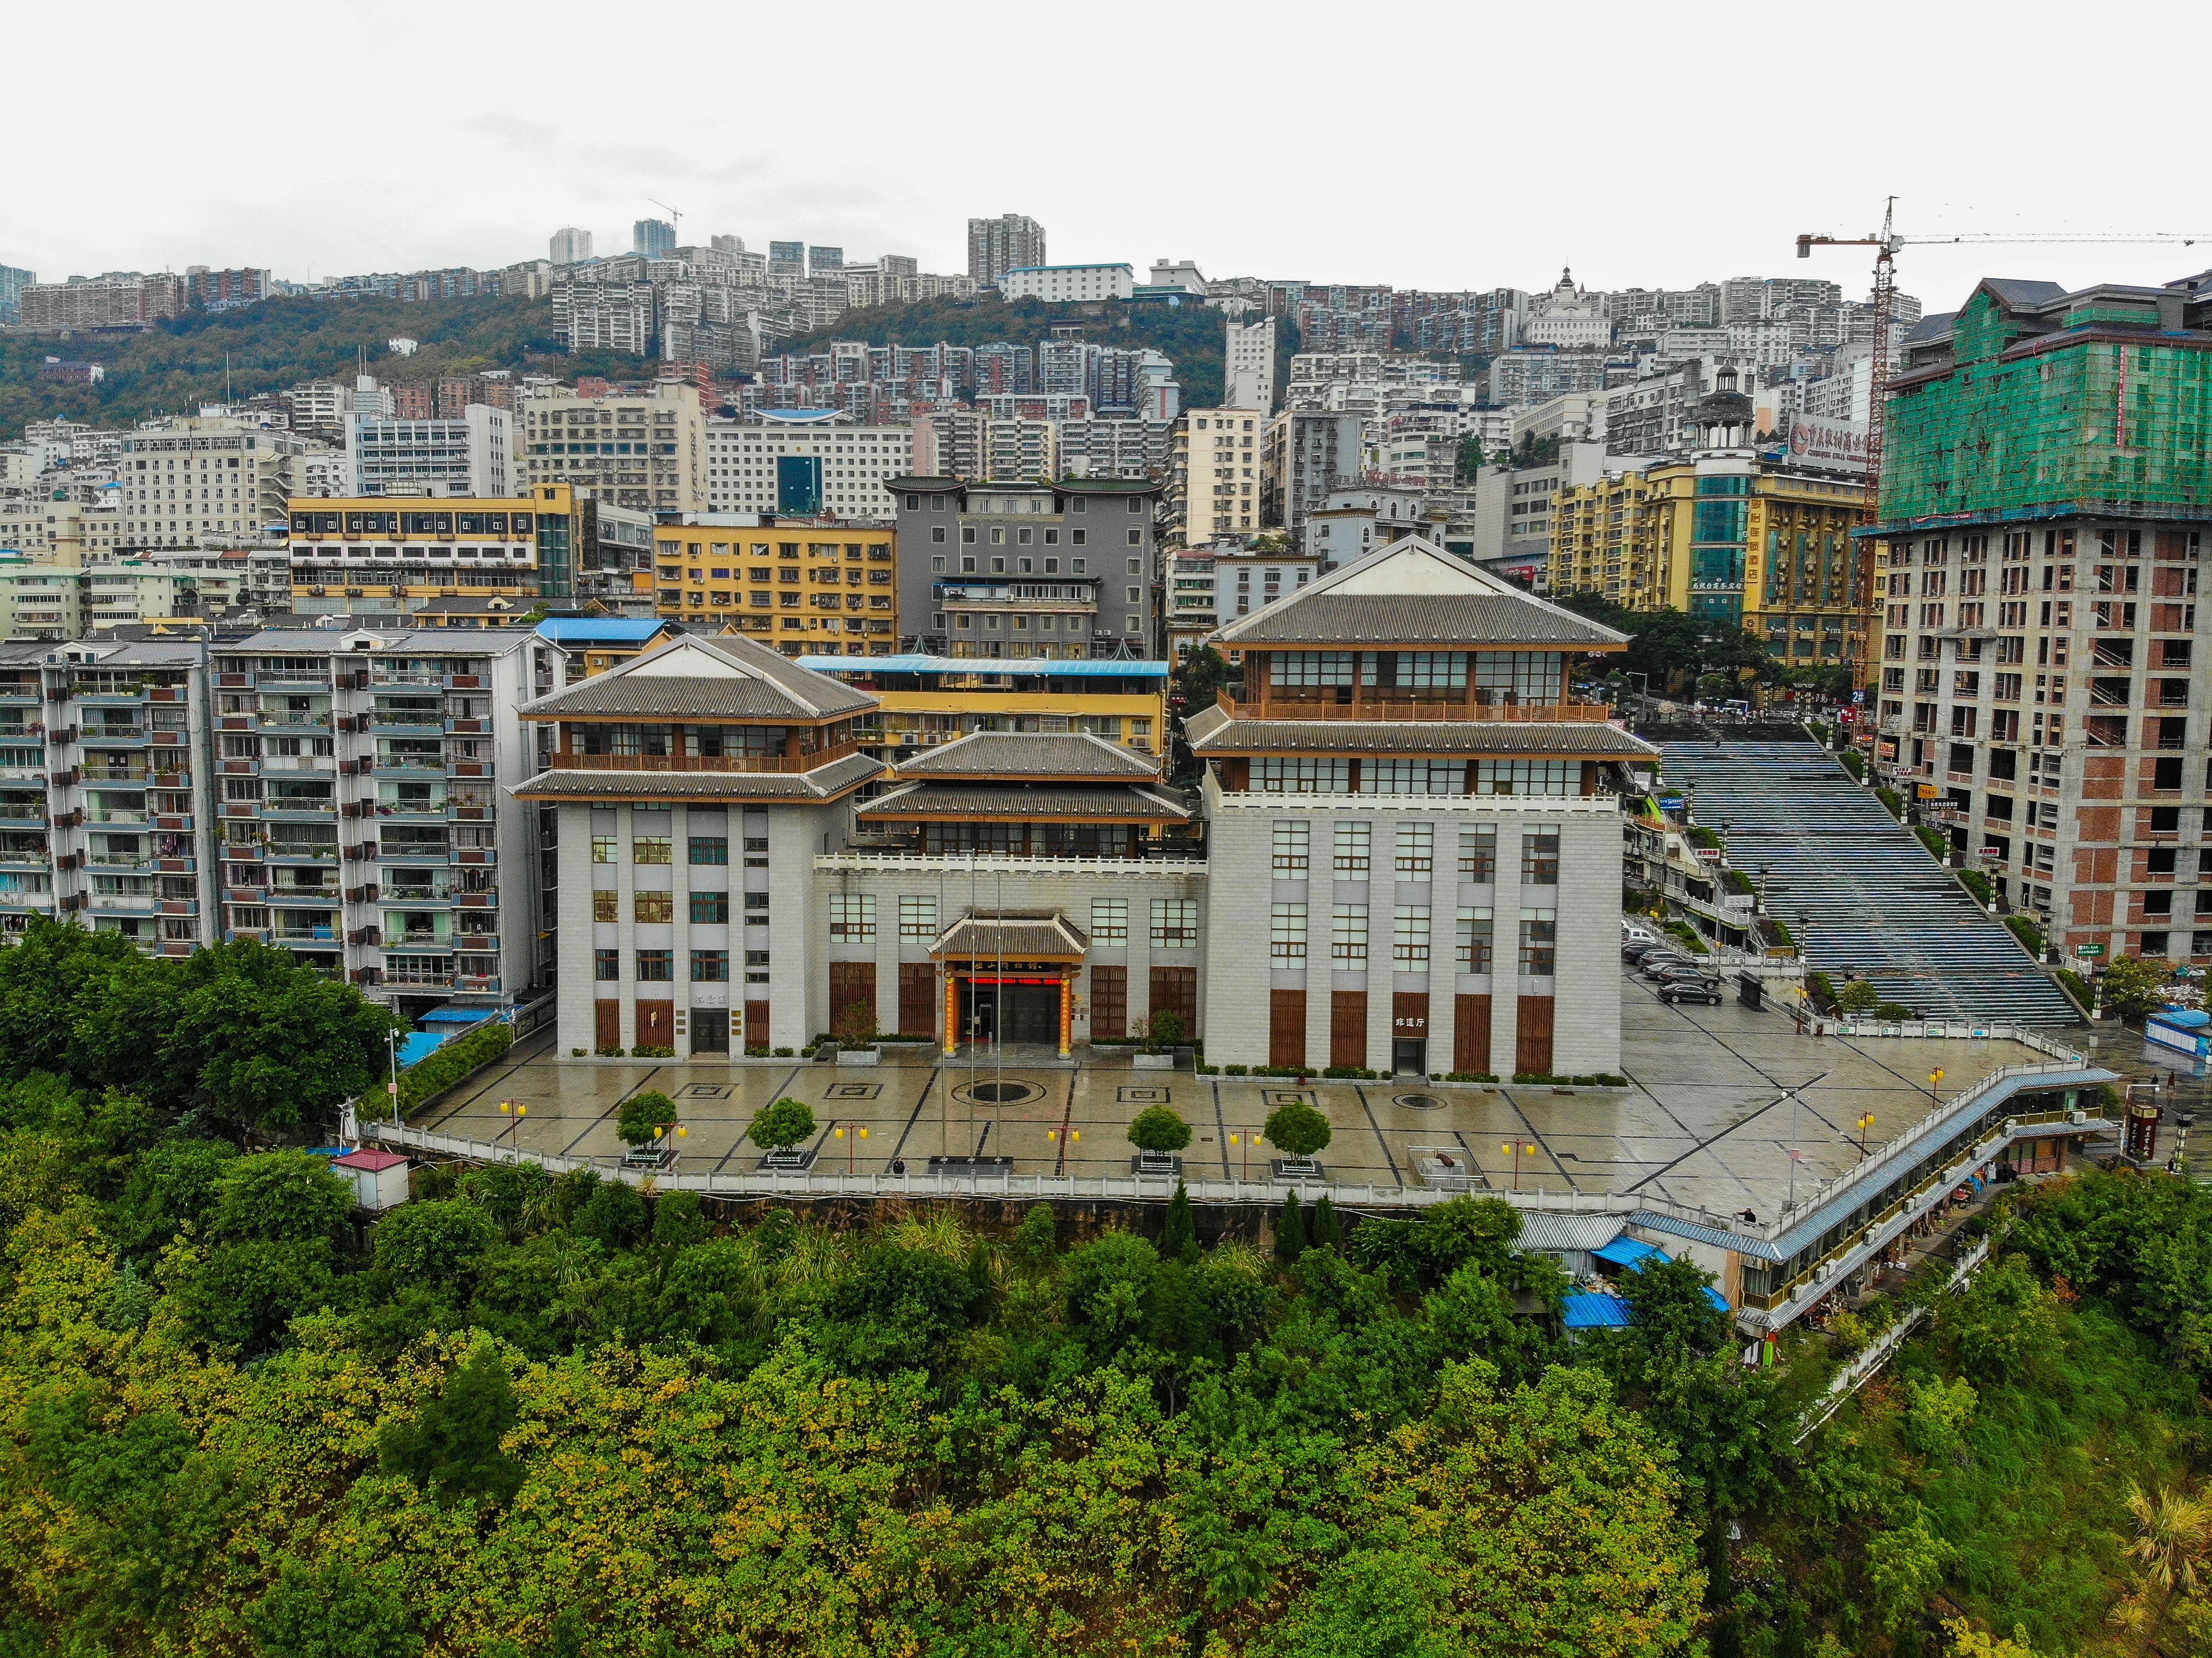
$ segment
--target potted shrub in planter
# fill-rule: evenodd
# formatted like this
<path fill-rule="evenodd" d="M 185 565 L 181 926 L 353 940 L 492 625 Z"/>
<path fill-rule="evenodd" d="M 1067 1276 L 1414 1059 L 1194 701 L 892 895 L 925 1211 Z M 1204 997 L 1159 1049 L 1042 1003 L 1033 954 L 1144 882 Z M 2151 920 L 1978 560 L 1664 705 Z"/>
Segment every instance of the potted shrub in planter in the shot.
<path fill-rule="evenodd" d="M 1145 1023 L 1143 1044 L 1133 1059 L 1133 1066 L 1141 1069 L 1171 1070 L 1175 1064 L 1174 1048 L 1183 1040 L 1188 1029 L 1187 1021 L 1178 1013 L 1163 1011 L 1152 1013 Z"/>
<path fill-rule="evenodd" d="M 1128 1125 L 1127 1137 L 1139 1153 L 1132 1161 L 1133 1173 L 1138 1175 L 1178 1175 L 1182 1170 L 1179 1152 L 1189 1145 L 1193 1134 L 1189 1125 L 1167 1105 L 1153 1105 L 1139 1113 Z"/>
<path fill-rule="evenodd" d="M 805 1144 L 815 1135 L 817 1124 L 812 1111 L 804 1102 L 786 1096 L 756 1112 L 750 1122 L 746 1134 L 763 1152 L 760 1165 L 763 1169 L 805 1169 L 811 1165 L 814 1150 Z"/>
<path fill-rule="evenodd" d="M 664 1169 L 673 1165 L 675 1157 L 673 1142 L 684 1133 L 676 1105 L 669 1096 L 658 1090 L 646 1090 L 626 1098 L 617 1109 L 617 1134 L 630 1148 L 624 1157 L 625 1163 Z"/>
<path fill-rule="evenodd" d="M 881 1048 L 878 1046 L 874 1009 L 869 1002 L 856 999 L 840 1011 L 833 1020 L 833 1033 L 837 1037 L 834 1062 L 838 1066 L 875 1066 L 880 1063 Z"/>
<path fill-rule="evenodd" d="M 1326 1147 L 1334 1133 L 1324 1114 L 1299 1100 L 1278 1107 L 1267 1120 L 1263 1131 L 1266 1139 L 1286 1155 L 1272 1160 L 1273 1171 L 1278 1179 L 1316 1181 L 1325 1179 L 1323 1168 L 1314 1160 L 1315 1155 Z"/>

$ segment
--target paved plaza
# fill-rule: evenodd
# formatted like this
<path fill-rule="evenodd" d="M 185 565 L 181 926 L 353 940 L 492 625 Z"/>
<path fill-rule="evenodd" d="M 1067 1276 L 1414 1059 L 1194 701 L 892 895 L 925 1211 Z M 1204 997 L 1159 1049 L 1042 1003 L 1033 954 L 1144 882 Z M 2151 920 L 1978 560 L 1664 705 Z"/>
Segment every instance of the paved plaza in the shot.
<path fill-rule="evenodd" d="M 795 1060 L 775 1065 L 559 1060 L 540 1037 L 416 1116 L 415 1126 L 537 1153 L 619 1159 L 615 1117 L 622 1099 L 644 1089 L 668 1093 L 684 1114 L 679 1167 L 687 1173 L 738 1173 L 757 1169 L 762 1153 L 744 1133 L 755 1110 L 787 1094 L 813 1108 L 817 1169 L 889 1172 L 896 1159 L 917 1174 L 939 1155 L 1010 1157 L 1016 1175 L 1124 1175 L 1130 1170 L 1127 1123 L 1147 1106 L 1167 1103 L 1193 1125 L 1185 1170 L 1194 1176 L 1266 1178 L 1273 1148 L 1252 1139 L 1275 1106 L 1300 1094 L 1329 1118 L 1334 1138 L 1320 1158 L 1333 1184 L 1422 1185 L 1473 1169 L 1473 1189 L 1655 1194 L 1719 1213 L 1773 1217 L 1791 1191 L 1790 1147 L 1799 1147 L 1798 1192 L 1848 1167 L 1917 1122 L 1932 1108 L 1929 1072 L 1945 1072 L 1935 1090 L 1947 1098 L 1999 1066 L 2051 1061 L 2011 1041 L 1805 1037 L 1781 1011 L 1663 1005 L 1642 981 L 1624 975 L 1624 1090 L 1559 1091 L 1541 1086 L 1328 1081 L 1298 1091 L 1287 1079 L 1223 1078 L 1136 1070 L 1122 1050 L 1080 1050 L 1073 1064 L 981 1055 L 946 1061 L 929 1046 L 886 1047 L 884 1065 L 866 1068 Z M 520 1117 L 500 1110 L 502 1101 L 527 1106 Z"/>

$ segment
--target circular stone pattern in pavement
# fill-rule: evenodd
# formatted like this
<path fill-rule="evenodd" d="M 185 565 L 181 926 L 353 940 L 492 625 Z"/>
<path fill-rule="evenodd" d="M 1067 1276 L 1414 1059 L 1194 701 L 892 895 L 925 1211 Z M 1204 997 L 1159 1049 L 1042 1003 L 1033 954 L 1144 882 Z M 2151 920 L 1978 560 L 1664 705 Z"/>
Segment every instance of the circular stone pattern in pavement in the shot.
<path fill-rule="evenodd" d="M 1393 1098 L 1394 1102 L 1403 1107 L 1424 1110 L 1442 1109 L 1446 1102 L 1431 1094 L 1415 1092 L 1395 1095 Z"/>
<path fill-rule="evenodd" d="M 954 1098 L 963 1102 L 1000 1107 L 1024 1104 L 1042 1097 L 1045 1090 L 1041 1085 L 1030 1082 L 1014 1080 L 982 1082 L 958 1086 L 953 1091 Z"/>

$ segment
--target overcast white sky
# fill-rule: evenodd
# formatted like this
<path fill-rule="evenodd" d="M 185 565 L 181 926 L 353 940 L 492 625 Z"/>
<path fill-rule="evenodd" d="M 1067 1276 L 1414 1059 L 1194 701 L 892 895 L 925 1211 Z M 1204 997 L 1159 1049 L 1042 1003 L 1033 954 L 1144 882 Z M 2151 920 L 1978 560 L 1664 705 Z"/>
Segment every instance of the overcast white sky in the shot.
<path fill-rule="evenodd" d="M 1894 192 L 1902 233 L 2212 233 L 2193 143 L 2201 106 L 2195 8 L 2140 0 L 2085 30 L 2080 9 L 1927 1 L 1790 8 L 1425 3 L 1081 9 L 1017 3 L 739 5 L 672 0 L 635 9 L 551 0 L 530 7 L 320 0 L 240 12 L 117 0 L 96 11 L 27 6 L 9 21 L 11 157 L 0 177 L 0 260 L 53 279 L 107 270 L 264 264 L 290 278 L 542 257 L 552 229 L 576 223 L 618 252 L 654 197 L 683 209 L 684 241 L 717 233 L 842 245 L 849 259 L 908 252 L 930 270 L 962 270 L 967 216 L 1024 211 L 1045 223 L 1054 262 L 1191 257 L 1208 273 L 1451 288 L 1547 287 L 1565 262 L 1591 287 L 1674 286 L 1740 275 L 1820 274 L 1863 292 L 1869 258 L 1860 249 L 1793 258 L 1797 231 L 1865 234 Z M 1899 262 L 1904 289 L 1948 310 L 1980 275 L 2154 281 L 2212 266 L 2212 240 L 2198 245 L 1909 249 Z"/>

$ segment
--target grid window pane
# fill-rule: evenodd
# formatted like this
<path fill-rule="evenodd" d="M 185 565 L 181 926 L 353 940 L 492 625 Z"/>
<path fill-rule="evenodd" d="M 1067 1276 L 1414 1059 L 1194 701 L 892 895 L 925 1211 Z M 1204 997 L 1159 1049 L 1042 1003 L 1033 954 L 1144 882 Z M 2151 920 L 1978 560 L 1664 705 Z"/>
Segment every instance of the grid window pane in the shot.
<path fill-rule="evenodd" d="M 1332 920 L 1332 960 L 1340 963 L 1361 963 L 1367 958 L 1368 906 L 1364 904 L 1340 904 L 1334 907 Z"/>
<path fill-rule="evenodd" d="M 1524 977 L 1553 977 L 1555 970 L 1556 912 L 1547 908 L 1524 908 L 1520 914 L 1520 972 Z"/>
<path fill-rule="evenodd" d="M 936 896 L 933 894 L 902 895 L 899 899 L 900 937 L 908 939 L 934 939 L 938 931 L 938 907 Z"/>
<path fill-rule="evenodd" d="M 1538 825 L 1522 829 L 1521 880 L 1524 885 L 1557 885 L 1559 872 L 1559 832 L 1557 827 Z"/>
<path fill-rule="evenodd" d="M 665 835 L 635 835 L 632 841 L 633 862 L 639 865 L 669 865 L 672 861 L 672 838 Z"/>
<path fill-rule="evenodd" d="M 1091 902 L 1091 934 L 1093 944 L 1126 944 L 1128 938 L 1128 901 L 1125 899 L 1094 899 Z"/>
<path fill-rule="evenodd" d="M 726 982 L 729 978 L 729 956 L 726 950 L 693 950 L 690 954 L 690 978 L 693 982 Z"/>
<path fill-rule="evenodd" d="M 596 890 L 592 894 L 593 921 L 604 923 L 615 923 L 618 921 L 618 892 L 611 890 Z"/>
<path fill-rule="evenodd" d="M 599 981 L 618 981 L 620 975 L 619 951 L 611 949 L 599 949 L 593 951 L 594 979 Z"/>
<path fill-rule="evenodd" d="M 1308 872 L 1310 861 L 1310 825 L 1304 822 L 1277 822 L 1272 828 L 1273 870 L 1278 876 L 1303 876 Z"/>
<path fill-rule="evenodd" d="M 1188 899 L 1155 899 L 1152 901 L 1151 942 L 1156 946 L 1187 947 L 1197 944 L 1198 901 Z"/>
<path fill-rule="evenodd" d="M 591 841 L 592 863 L 614 864 L 619 859 L 617 838 L 612 835 L 595 836 Z"/>
<path fill-rule="evenodd" d="M 709 925 L 727 924 L 730 913 L 730 895 L 725 891 L 691 893 L 689 900 L 690 920 L 695 924 Z"/>
<path fill-rule="evenodd" d="M 695 865 L 727 865 L 729 845 L 726 836 L 692 836 L 689 838 L 688 851 L 689 862 Z"/>
<path fill-rule="evenodd" d="M 1334 872 L 1340 877 L 1363 878 L 1370 872 L 1372 826 L 1365 823 L 1339 823 L 1334 828 Z"/>
<path fill-rule="evenodd" d="M 668 891 L 638 891 L 634 894 L 634 919 L 640 923 L 668 923 L 673 920 L 673 894 Z"/>
<path fill-rule="evenodd" d="M 862 940 L 873 938 L 875 935 L 875 902 L 873 894 L 832 894 L 830 902 L 830 934 L 833 939 Z"/>
<path fill-rule="evenodd" d="M 1395 871 L 1400 877 L 1425 880 L 1433 873 L 1434 829 L 1431 824 L 1403 824 L 1397 829 L 1395 838 Z"/>
<path fill-rule="evenodd" d="M 1279 902 L 1273 905 L 1271 914 L 1271 957 L 1276 961 L 1294 962 L 1305 960 L 1307 953 L 1308 906 L 1303 902 Z"/>
<path fill-rule="evenodd" d="M 672 969 L 673 962 L 672 951 L 665 950 L 641 950 L 636 952 L 636 978 L 641 981 L 672 981 L 673 977 Z"/>
<path fill-rule="evenodd" d="M 1349 791 L 1350 761 L 1297 757 L 1270 756 L 1254 759 L 1251 772 L 1252 786 L 1256 792 L 1289 793 L 1341 793 Z"/>
<path fill-rule="evenodd" d="M 1458 914 L 1457 967 L 1462 973 L 1488 974 L 1492 970 L 1493 913 L 1489 908 L 1462 908 Z"/>
<path fill-rule="evenodd" d="M 1495 880 L 1497 835 L 1495 825 L 1482 825 L 1461 829 L 1459 842 L 1459 874 L 1462 880 L 1478 884 L 1490 884 Z"/>
<path fill-rule="evenodd" d="M 1394 920 L 1393 957 L 1395 965 L 1401 969 L 1425 969 L 1430 960 L 1430 906 L 1398 906 Z"/>

